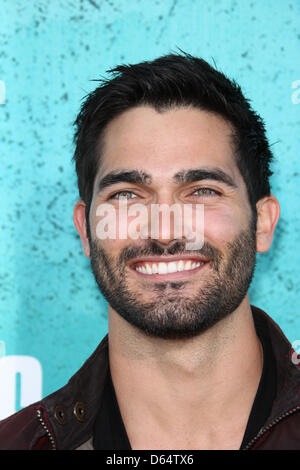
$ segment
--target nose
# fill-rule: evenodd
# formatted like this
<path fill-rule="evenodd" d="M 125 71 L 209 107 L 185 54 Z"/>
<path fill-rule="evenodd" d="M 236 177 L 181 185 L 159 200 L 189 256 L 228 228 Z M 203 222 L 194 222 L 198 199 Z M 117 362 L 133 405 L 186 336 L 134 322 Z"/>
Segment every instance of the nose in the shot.
<path fill-rule="evenodd" d="M 204 209 L 203 205 L 197 204 L 195 208 L 185 204 L 176 203 L 170 204 L 163 203 L 161 204 L 152 204 L 148 213 L 148 224 L 146 228 L 148 236 L 146 238 L 158 241 L 162 246 L 167 246 L 175 241 L 180 241 L 185 244 L 187 250 L 199 250 L 203 246 L 204 240 Z"/>
<path fill-rule="evenodd" d="M 151 204 L 150 213 L 150 219 L 148 222 L 149 238 L 157 240 L 163 245 L 167 245 L 174 241 L 182 239 L 184 235 L 183 232 L 183 209 L 181 204 L 177 203 L 160 203 L 156 204 Z"/>

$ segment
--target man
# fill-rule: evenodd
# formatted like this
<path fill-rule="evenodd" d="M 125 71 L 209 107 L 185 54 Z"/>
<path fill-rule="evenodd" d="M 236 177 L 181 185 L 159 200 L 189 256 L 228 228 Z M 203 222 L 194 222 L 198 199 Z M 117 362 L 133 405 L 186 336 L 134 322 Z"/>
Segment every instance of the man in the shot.
<path fill-rule="evenodd" d="M 74 209 L 74 222 L 99 287 L 108 302 L 109 325 L 108 333 L 94 353 L 64 388 L 8 418 L 0 424 L 0 448 L 13 449 L 300 449 L 300 372 L 291 359 L 291 346 L 279 328 L 266 313 L 250 305 L 248 290 L 254 271 L 256 253 L 269 251 L 280 211 L 277 199 L 271 194 L 269 182 L 272 155 L 267 141 L 263 122 L 251 108 L 238 86 L 202 60 L 186 54 L 172 54 L 153 61 L 113 69 L 114 78 L 105 81 L 87 97 L 76 120 L 75 153 L 80 199 Z M 160 227 L 155 237 L 151 231 L 151 210 L 156 205 L 182 208 L 191 207 L 189 229 L 195 229 L 196 207 L 203 207 L 203 243 L 189 247 L 186 234 L 179 236 L 172 227 L 168 231 Z M 136 204 L 147 209 L 148 216 L 140 219 L 139 236 L 120 236 L 120 229 L 135 218 L 129 210 Z M 100 216 L 110 206 L 119 232 L 117 236 L 105 236 Z M 183 227 L 186 222 L 177 217 L 176 224 Z"/>

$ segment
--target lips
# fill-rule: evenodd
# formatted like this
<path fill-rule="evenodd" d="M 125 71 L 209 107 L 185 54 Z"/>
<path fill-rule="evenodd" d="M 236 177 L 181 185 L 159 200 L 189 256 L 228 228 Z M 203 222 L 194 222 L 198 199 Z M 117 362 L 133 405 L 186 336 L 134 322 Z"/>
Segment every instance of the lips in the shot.
<path fill-rule="evenodd" d="M 208 260 L 203 258 L 197 257 L 183 258 L 185 257 L 178 257 L 166 258 L 160 257 L 158 258 L 153 258 L 141 259 L 132 263 L 130 267 L 140 273 L 149 275 L 153 275 L 158 274 L 158 275 L 171 274 L 184 271 L 191 271 L 196 269 L 202 266 L 208 262 Z"/>

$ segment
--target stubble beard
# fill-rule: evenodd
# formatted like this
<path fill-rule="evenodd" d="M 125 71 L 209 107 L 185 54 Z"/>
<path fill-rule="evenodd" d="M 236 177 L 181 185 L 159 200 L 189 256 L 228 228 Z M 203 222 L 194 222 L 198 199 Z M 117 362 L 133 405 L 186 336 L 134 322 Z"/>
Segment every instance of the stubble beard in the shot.
<path fill-rule="evenodd" d="M 246 295 L 254 274 L 256 258 L 256 223 L 252 220 L 247 230 L 241 231 L 234 241 L 226 245 L 226 256 L 213 246 L 205 242 L 201 250 L 188 253 L 192 255 L 203 255 L 210 260 L 209 265 L 204 268 L 206 272 L 201 279 L 201 285 L 196 291 L 194 295 L 184 293 L 189 281 L 173 281 L 149 282 L 147 288 L 153 300 L 147 302 L 139 301 L 139 297 L 143 297 L 145 290 L 138 286 L 138 282 L 130 282 L 128 278 L 128 270 L 125 263 L 140 256 L 173 255 L 187 254 L 184 243 L 180 241 L 175 242 L 170 248 L 163 248 L 157 241 L 152 240 L 142 247 L 135 245 L 128 246 L 123 249 L 117 259 L 106 253 L 96 240 L 92 240 L 89 233 L 89 239 L 91 251 L 91 266 L 99 289 L 110 305 L 116 312 L 128 322 L 148 335 L 166 339 L 180 339 L 191 338 L 202 333 L 235 311 Z"/>

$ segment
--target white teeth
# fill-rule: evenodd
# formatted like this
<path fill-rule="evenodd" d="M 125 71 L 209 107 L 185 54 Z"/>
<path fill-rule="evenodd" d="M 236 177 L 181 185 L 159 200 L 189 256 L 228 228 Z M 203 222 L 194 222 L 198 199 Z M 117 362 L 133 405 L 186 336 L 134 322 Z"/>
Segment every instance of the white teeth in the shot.
<path fill-rule="evenodd" d="M 171 262 L 167 264 L 167 272 L 170 273 L 177 272 L 177 269 L 176 262 Z"/>
<path fill-rule="evenodd" d="M 184 270 L 184 264 L 183 260 L 180 260 L 177 264 L 177 270 L 180 271 Z"/>
<path fill-rule="evenodd" d="M 168 264 L 161 262 L 163 263 L 158 263 L 158 273 L 161 274 L 166 274 L 168 272 L 167 265 Z"/>
<path fill-rule="evenodd" d="M 152 266 L 152 274 L 157 274 L 158 272 L 158 267 L 156 263 L 153 263 Z"/>
<path fill-rule="evenodd" d="M 154 263 L 145 263 L 145 265 L 142 265 L 135 268 L 136 270 L 145 274 L 163 274 L 172 273 L 185 270 L 191 270 L 196 268 L 205 263 L 201 262 L 196 262 L 189 260 L 186 261 L 182 260 L 177 261 L 173 261 L 168 263 L 164 262 Z"/>
<path fill-rule="evenodd" d="M 152 270 L 149 264 L 147 262 L 146 265 L 146 270 L 147 274 L 152 274 Z"/>
<path fill-rule="evenodd" d="M 185 264 L 184 266 L 184 270 L 188 270 L 191 269 L 192 265 L 192 263 L 189 259 Z"/>

